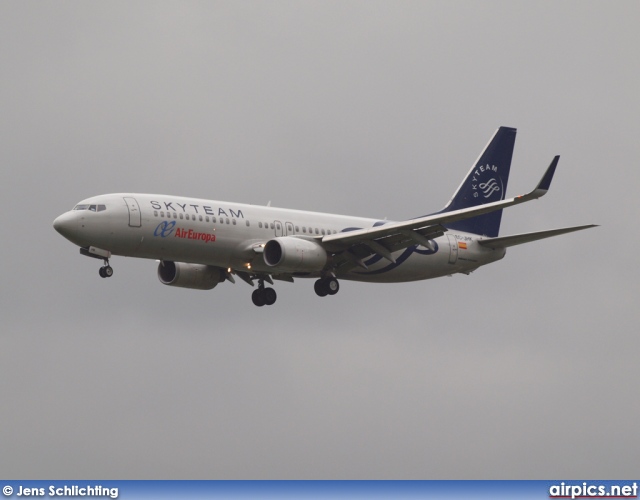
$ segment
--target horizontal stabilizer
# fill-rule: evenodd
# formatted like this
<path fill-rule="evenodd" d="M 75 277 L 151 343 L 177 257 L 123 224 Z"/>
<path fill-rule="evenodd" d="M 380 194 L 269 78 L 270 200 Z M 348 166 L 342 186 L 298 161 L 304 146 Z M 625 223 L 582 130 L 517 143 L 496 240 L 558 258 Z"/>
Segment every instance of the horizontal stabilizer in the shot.
<path fill-rule="evenodd" d="M 504 248 L 526 243 L 581 230 L 598 226 L 591 224 L 591 225 L 587 225 L 563 228 L 515 235 L 510 236 L 484 239 L 477 241 L 480 245 L 495 249 Z"/>

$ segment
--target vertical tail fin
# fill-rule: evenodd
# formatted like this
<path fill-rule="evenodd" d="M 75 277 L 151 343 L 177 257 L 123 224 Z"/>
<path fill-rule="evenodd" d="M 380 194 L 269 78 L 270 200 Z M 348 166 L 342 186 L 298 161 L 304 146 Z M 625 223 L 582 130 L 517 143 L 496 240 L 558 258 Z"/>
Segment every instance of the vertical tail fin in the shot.
<path fill-rule="evenodd" d="M 440 213 L 444 213 L 460 209 L 477 206 L 492 202 L 503 200 L 505 197 L 516 135 L 516 128 L 500 127 L 474 164 L 464 180 L 447 205 Z M 502 209 L 480 216 L 447 224 L 446 228 L 493 237 L 498 237 L 502 213 Z"/>

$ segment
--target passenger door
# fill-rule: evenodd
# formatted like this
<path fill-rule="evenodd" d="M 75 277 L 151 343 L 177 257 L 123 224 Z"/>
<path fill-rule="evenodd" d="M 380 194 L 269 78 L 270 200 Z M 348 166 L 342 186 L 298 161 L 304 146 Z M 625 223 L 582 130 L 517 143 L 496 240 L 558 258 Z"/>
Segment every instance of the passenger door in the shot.
<path fill-rule="evenodd" d="M 129 214 L 129 227 L 141 227 L 141 214 L 140 209 L 138 203 L 136 199 L 132 197 L 124 197 L 125 202 L 126 202 Z"/>
<path fill-rule="evenodd" d="M 451 235 L 447 235 L 447 236 L 449 243 L 450 248 L 449 263 L 454 265 L 457 261 L 458 257 L 458 245 L 457 241 L 455 237 Z"/>

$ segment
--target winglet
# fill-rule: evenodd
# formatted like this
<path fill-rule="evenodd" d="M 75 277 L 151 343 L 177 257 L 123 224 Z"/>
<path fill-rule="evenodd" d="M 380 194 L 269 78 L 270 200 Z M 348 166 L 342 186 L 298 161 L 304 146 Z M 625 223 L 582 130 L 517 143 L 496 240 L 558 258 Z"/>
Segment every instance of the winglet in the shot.
<path fill-rule="evenodd" d="M 560 156 L 555 156 L 538 185 L 535 191 L 543 191 L 543 193 L 540 193 L 540 196 L 544 195 L 549 190 L 551 182 L 553 178 Z"/>

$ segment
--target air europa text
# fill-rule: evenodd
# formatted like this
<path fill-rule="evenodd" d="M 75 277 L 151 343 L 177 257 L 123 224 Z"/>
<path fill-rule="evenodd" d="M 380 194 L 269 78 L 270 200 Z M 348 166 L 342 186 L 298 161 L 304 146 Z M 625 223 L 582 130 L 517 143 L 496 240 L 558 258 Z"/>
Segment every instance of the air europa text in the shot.
<path fill-rule="evenodd" d="M 215 242 L 216 238 L 216 235 L 207 233 L 197 232 L 190 229 L 188 230 L 178 228 L 175 233 L 175 237 L 179 238 L 186 239 L 200 240 L 206 243 L 211 242 Z"/>

